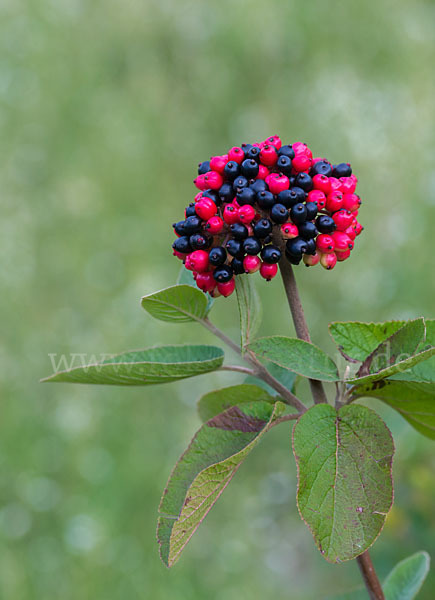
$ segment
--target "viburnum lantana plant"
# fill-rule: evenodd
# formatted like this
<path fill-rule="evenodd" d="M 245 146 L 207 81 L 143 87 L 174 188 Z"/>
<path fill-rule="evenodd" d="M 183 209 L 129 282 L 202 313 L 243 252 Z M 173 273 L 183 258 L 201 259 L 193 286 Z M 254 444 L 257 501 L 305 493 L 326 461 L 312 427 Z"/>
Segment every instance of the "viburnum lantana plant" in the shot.
<path fill-rule="evenodd" d="M 178 284 L 142 297 L 142 307 L 156 319 L 175 323 L 198 322 L 239 355 L 241 364 L 226 364 L 222 347 L 190 344 L 155 347 L 117 355 L 98 363 L 57 372 L 45 381 L 121 385 L 156 385 L 215 371 L 235 371 L 245 378 L 240 384 L 206 393 L 198 402 L 199 415 L 203 423 L 171 474 L 160 504 L 157 534 L 162 562 L 171 567 L 246 457 L 270 429 L 278 425 L 292 425 L 292 445 L 298 473 L 297 506 L 302 519 L 307 524 L 323 557 L 333 563 L 357 559 L 370 599 L 414 598 L 427 574 L 428 554 L 419 552 L 398 564 L 381 587 L 367 550 L 379 536 L 393 501 L 392 465 L 394 446 L 390 430 L 376 412 L 357 402 L 361 398 L 377 398 L 398 411 L 420 433 L 435 440 L 435 320 L 390 321 L 385 323 L 333 322 L 328 329 L 347 365 L 341 373 L 331 358 L 311 342 L 292 268 L 303 260 L 306 266 L 323 265 L 327 270 L 349 257 L 362 227 L 358 221 L 361 200 L 355 192 L 357 181 L 348 162 L 334 165 L 324 158 L 315 158 L 304 143 L 283 144 L 277 135 L 257 144 L 243 144 L 200 164 L 195 182 L 200 191 L 186 208 L 184 218 L 173 225 L 177 237 L 172 251 L 184 264 Z M 297 337 L 255 337 L 261 321 L 261 304 L 250 274 L 257 272 L 270 281 L 280 270 Z M 208 318 L 215 297 L 230 295 L 236 291 L 240 317 L 240 343 L 235 343 Z M 308 408 L 297 395 L 300 378 L 308 379 L 314 403 Z M 334 397 L 328 399 L 323 383 L 333 384 Z"/>

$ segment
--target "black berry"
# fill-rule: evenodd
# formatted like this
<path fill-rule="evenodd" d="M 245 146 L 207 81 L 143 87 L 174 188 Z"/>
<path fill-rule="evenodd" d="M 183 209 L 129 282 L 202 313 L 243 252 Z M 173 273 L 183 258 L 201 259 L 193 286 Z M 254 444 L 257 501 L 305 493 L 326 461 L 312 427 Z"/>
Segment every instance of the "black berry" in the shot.
<path fill-rule="evenodd" d="M 283 223 L 287 221 L 288 217 L 288 209 L 282 204 L 277 203 L 271 208 L 270 215 L 271 219 L 276 223 L 282 224 Z M 305 212 L 306 214 L 306 209 Z"/>
<path fill-rule="evenodd" d="M 243 161 L 241 165 L 241 171 L 244 176 L 250 179 L 252 179 L 256 177 L 259 171 L 259 166 L 256 160 L 252 158 L 250 159 L 248 158 Z"/>
<path fill-rule="evenodd" d="M 211 249 L 209 255 L 209 261 L 211 265 L 216 266 L 216 267 L 221 265 L 224 264 L 227 258 L 227 254 L 226 250 L 222 247 L 218 246 Z"/>
<path fill-rule="evenodd" d="M 232 181 L 239 175 L 240 171 L 240 169 L 238 163 L 234 161 L 228 161 L 224 168 L 224 172 L 225 176 L 228 180 Z"/>
<path fill-rule="evenodd" d="M 312 177 L 316 175 L 323 175 L 329 177 L 332 175 L 332 166 L 326 161 L 317 161 L 313 166 L 310 171 L 310 174 Z"/>
<path fill-rule="evenodd" d="M 242 206 L 246 204 L 252 205 L 255 203 L 256 197 L 255 191 L 251 189 L 253 188 L 248 187 L 244 187 L 237 192 L 237 200 L 240 206 Z"/>
<path fill-rule="evenodd" d="M 271 209 L 274 205 L 276 201 L 276 199 L 274 195 L 269 191 L 263 191 L 259 193 L 257 193 L 257 202 L 261 209 Z"/>
<path fill-rule="evenodd" d="M 308 202 L 306 203 L 307 215 L 307 220 L 310 221 L 314 220 L 316 217 L 318 212 L 318 208 L 316 203 L 314 202 Z"/>
<path fill-rule="evenodd" d="M 186 236 L 182 236 L 175 240 L 172 246 L 175 251 L 182 253 L 187 253 L 191 251 L 192 249 L 190 245 L 189 239 L 190 238 Z"/>
<path fill-rule="evenodd" d="M 311 221 L 308 221 L 301 223 L 298 227 L 299 234 L 304 240 L 308 240 L 316 237 L 318 233 L 317 229 L 314 223 L 310 222 Z"/>
<path fill-rule="evenodd" d="M 286 175 L 290 175 L 291 174 L 292 164 L 291 160 L 288 156 L 284 155 L 281 155 L 278 159 L 277 163 L 277 167 L 279 171 Z"/>
<path fill-rule="evenodd" d="M 201 163 L 199 163 L 198 168 L 198 175 L 201 175 L 207 173 L 210 169 L 210 161 L 205 161 Z"/>
<path fill-rule="evenodd" d="M 249 237 L 244 240 L 243 245 L 243 249 L 246 254 L 251 255 L 255 255 L 259 253 L 261 249 L 261 243 L 257 238 L 253 237 Z"/>
<path fill-rule="evenodd" d="M 330 216 L 326 215 L 320 215 L 316 220 L 316 226 L 319 232 L 324 233 L 330 233 L 336 230 L 336 225 L 334 221 Z"/>
<path fill-rule="evenodd" d="M 306 221 L 307 215 L 307 209 L 305 204 L 301 203 L 296 203 L 290 210 L 290 217 L 293 223 L 298 224 L 302 223 Z"/>
<path fill-rule="evenodd" d="M 340 164 L 335 165 L 332 172 L 332 175 L 337 178 L 345 177 L 349 177 L 352 173 L 352 169 L 350 164 L 346 163 L 338 163 Z"/>
<path fill-rule="evenodd" d="M 185 220 L 184 227 L 184 231 L 186 235 L 191 235 L 200 231 L 201 227 L 202 221 L 198 216 L 190 216 Z"/>
<path fill-rule="evenodd" d="M 291 145 L 283 145 L 278 151 L 278 155 L 280 156 L 284 155 L 290 157 L 288 158 L 293 159 L 295 157 L 295 153 Z"/>
<path fill-rule="evenodd" d="M 260 219 L 254 226 L 253 231 L 254 229 L 254 234 L 257 238 L 261 238 L 261 239 L 266 237 L 271 233 L 272 229 L 272 224 L 268 219 L 264 218 L 265 219 Z"/>
<path fill-rule="evenodd" d="M 234 239 L 230 239 L 226 244 L 227 253 L 234 257 L 240 258 L 244 255 L 242 241 Z"/>
<path fill-rule="evenodd" d="M 224 265 L 219 267 L 214 270 L 213 275 L 214 279 L 219 283 L 223 283 L 227 282 L 231 280 L 233 276 L 233 269 L 230 265 Z"/>
<path fill-rule="evenodd" d="M 233 237 L 238 240 L 243 240 L 248 237 L 249 234 L 246 226 L 240 223 L 235 223 L 230 226 L 230 231 Z"/>
<path fill-rule="evenodd" d="M 306 192 L 309 192 L 313 187 L 313 182 L 310 176 L 306 173 L 302 172 L 297 175 L 295 181 L 296 186 L 302 189 Z"/>
<path fill-rule="evenodd" d="M 281 253 L 280 249 L 276 246 L 272 245 L 268 245 L 263 248 L 261 252 L 261 256 L 262 260 L 266 263 L 273 264 L 279 262 L 281 257 Z"/>

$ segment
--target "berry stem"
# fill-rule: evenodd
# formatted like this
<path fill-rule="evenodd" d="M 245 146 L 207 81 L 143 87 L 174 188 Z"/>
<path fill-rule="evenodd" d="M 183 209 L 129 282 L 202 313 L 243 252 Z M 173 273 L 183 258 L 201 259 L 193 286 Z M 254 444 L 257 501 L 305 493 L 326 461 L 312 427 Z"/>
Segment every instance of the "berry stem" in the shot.
<path fill-rule="evenodd" d="M 296 333 L 298 338 L 307 342 L 311 342 L 310 336 L 298 290 L 293 270 L 291 265 L 284 256 L 279 263 L 280 271 L 292 316 Z M 324 403 L 328 403 L 322 382 L 313 379 L 309 379 L 313 399 L 315 404 Z"/>
<path fill-rule="evenodd" d="M 368 551 L 366 551 L 356 558 L 360 570 L 366 587 L 371 600 L 384 600 L 385 598 L 383 591 L 375 570 L 370 556 Z"/>
<path fill-rule="evenodd" d="M 240 356 L 249 364 L 254 368 L 252 370 L 243 367 L 237 368 L 238 371 L 247 373 L 261 379 L 276 391 L 277 391 L 285 403 L 293 406 L 301 413 L 305 412 L 306 408 L 296 396 L 269 373 L 265 367 L 259 362 L 253 354 L 248 352 L 242 355 L 240 347 L 236 344 L 224 333 L 219 329 L 207 318 L 199 320 L 199 322 Z M 221 367 L 225 370 L 237 370 L 234 368 L 230 368 Z"/>

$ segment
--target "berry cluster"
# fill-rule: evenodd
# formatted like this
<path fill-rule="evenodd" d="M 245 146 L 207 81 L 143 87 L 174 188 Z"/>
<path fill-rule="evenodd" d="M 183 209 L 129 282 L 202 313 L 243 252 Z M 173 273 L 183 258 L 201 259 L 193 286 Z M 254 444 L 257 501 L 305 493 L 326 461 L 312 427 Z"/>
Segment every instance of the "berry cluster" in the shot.
<path fill-rule="evenodd" d="M 284 146 L 278 136 L 272 136 L 263 142 L 231 148 L 226 155 L 215 156 L 199 165 L 195 185 L 200 191 L 185 211 L 185 219 L 173 224 L 177 238 L 173 244 L 174 253 L 194 275 L 198 288 L 215 296 L 229 296 L 235 289 L 234 275 L 259 271 L 266 280 L 271 280 L 277 273 L 277 264 L 283 254 L 294 266 L 303 260 L 306 266 L 313 266 L 319 263 L 326 269 L 332 269 L 338 261 L 347 260 L 354 246 L 354 240 L 364 228 L 356 221 L 361 200 L 355 193 L 357 181 L 348 162 L 333 165 L 324 158 L 314 158 L 310 149 L 303 142 Z"/>

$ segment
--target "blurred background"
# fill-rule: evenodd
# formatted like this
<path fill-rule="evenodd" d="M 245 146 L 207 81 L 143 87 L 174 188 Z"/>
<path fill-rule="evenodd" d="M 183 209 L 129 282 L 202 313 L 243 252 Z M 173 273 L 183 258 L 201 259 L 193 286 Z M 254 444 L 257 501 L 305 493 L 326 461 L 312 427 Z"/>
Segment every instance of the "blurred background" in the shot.
<path fill-rule="evenodd" d="M 50 355 L 86 354 L 86 358 L 162 343 L 215 342 L 200 326 L 156 323 L 139 307 L 140 296 L 175 283 L 180 265 L 171 255 L 172 227 L 195 192 L 192 182 L 198 162 L 240 143 L 278 134 L 286 141 L 306 141 L 317 155 L 352 163 L 364 203 L 360 216 L 365 229 L 350 260 L 332 271 L 298 268 L 297 275 L 314 342 L 335 353 L 326 328 L 329 320 L 382 320 L 434 315 L 433 232 L 435 214 L 434 3 L 430 1 L 332 2 L 161 0 L 1 0 L 0 5 L 0 389 L 0 597 L 7 599 L 174 599 L 179 600 L 316 599 L 346 591 L 361 584 L 355 561 L 335 567 L 324 562 L 297 513 L 295 472 L 287 425 L 274 429 L 248 459 L 170 572 L 160 562 L 154 534 L 158 503 L 170 470 L 199 424 L 195 404 L 202 392 L 240 381 L 235 374 L 212 375 L 162 387 L 132 389 L 40 384 L 38 379 L 53 372 Z M 394 507 L 371 553 L 382 579 L 397 561 L 420 549 L 434 551 L 434 447 L 390 410 L 373 401 L 393 431 L 396 442 Z M 256 277 L 265 308 L 261 334 L 294 333 L 279 281 L 268 284 Z M 234 338 L 238 334 L 235 300 L 218 300 L 211 317 Z M 421 592 L 420 599 L 433 598 L 434 575 Z"/>

